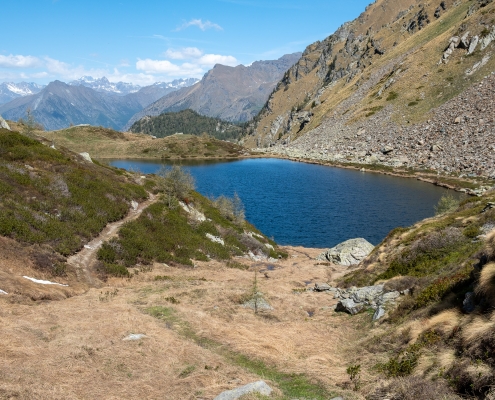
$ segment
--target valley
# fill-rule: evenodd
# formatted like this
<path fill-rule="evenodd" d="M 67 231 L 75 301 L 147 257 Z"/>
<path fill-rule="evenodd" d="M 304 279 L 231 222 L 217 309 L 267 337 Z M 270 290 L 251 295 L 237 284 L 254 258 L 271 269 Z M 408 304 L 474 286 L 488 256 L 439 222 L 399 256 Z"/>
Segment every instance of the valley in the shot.
<path fill-rule="evenodd" d="M 189 4 L 120 4 L 118 9 L 90 0 L 83 9 L 63 1 L 26 10 L 24 28 L 8 38 L 0 55 L 0 321 L 0 399 L 325 400 L 495 400 L 495 2 L 491 0 L 377 0 L 359 10 L 358 1 L 339 6 L 317 1 L 309 4 L 231 1 Z M 354 19 L 336 23 L 345 9 Z M 13 2 L 5 15 L 19 15 Z M 5 32 L 13 32 L 10 18 L 5 19 Z M 55 36 L 45 36 L 56 25 Z"/>

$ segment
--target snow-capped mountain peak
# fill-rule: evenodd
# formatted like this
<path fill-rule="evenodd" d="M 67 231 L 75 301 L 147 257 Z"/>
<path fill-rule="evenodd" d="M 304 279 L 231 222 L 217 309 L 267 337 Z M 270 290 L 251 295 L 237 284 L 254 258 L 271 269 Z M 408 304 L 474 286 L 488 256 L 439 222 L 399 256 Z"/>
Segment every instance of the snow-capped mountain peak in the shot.
<path fill-rule="evenodd" d="M 40 85 L 32 82 L 23 82 L 17 83 L 9 82 L 0 83 L 0 104 L 6 103 L 17 98 L 38 93 L 46 86 Z"/>

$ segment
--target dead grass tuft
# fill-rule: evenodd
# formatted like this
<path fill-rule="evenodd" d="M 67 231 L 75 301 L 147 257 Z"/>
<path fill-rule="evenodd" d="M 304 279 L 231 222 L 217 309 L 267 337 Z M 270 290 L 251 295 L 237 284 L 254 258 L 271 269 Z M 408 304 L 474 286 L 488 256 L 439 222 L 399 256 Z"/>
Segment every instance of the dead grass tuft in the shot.
<path fill-rule="evenodd" d="M 476 294 L 483 298 L 486 301 L 488 306 L 491 307 L 495 306 L 495 263 L 493 262 L 484 266 L 481 271 L 478 284 L 476 288 Z"/>

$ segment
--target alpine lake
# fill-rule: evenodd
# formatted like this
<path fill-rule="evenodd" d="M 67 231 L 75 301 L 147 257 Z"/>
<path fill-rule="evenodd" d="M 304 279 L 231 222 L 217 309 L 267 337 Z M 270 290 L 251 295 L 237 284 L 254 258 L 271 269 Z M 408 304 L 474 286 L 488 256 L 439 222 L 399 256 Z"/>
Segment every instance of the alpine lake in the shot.
<path fill-rule="evenodd" d="M 202 161 L 173 163 L 189 171 L 195 179 L 197 192 L 213 199 L 221 195 L 232 197 L 236 192 L 245 206 L 246 219 L 279 244 L 315 248 L 329 248 L 348 239 L 362 237 L 377 246 L 392 229 L 400 226 L 407 227 L 422 219 L 433 216 L 435 205 L 449 190 L 416 180 L 385 175 L 279 159 L 256 158 L 231 161 Z M 160 168 L 173 165 L 169 162 L 138 160 L 110 160 L 109 165 L 146 174 L 157 173 Z"/>

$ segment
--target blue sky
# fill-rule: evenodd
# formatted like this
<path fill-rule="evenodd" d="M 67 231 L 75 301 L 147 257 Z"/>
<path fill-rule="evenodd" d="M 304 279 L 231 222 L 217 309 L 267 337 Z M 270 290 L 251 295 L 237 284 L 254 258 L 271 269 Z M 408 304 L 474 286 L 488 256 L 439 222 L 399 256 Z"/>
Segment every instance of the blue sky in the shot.
<path fill-rule="evenodd" d="M 247 65 L 257 60 L 276 59 L 285 54 L 304 50 L 306 46 L 331 34 L 343 23 L 357 17 L 371 0 L 315 0 L 311 1 L 291 0 L 184 0 L 180 1 L 130 0 L 2 0 L 2 26 L 0 30 L 0 81 L 31 81 L 45 84 L 56 79 L 67 82 L 85 75 L 96 77 L 106 76 L 111 81 L 121 81 L 144 85 L 160 81 L 170 81 L 177 78 L 200 77 L 217 63 L 234 66 L 240 64 Z"/>

